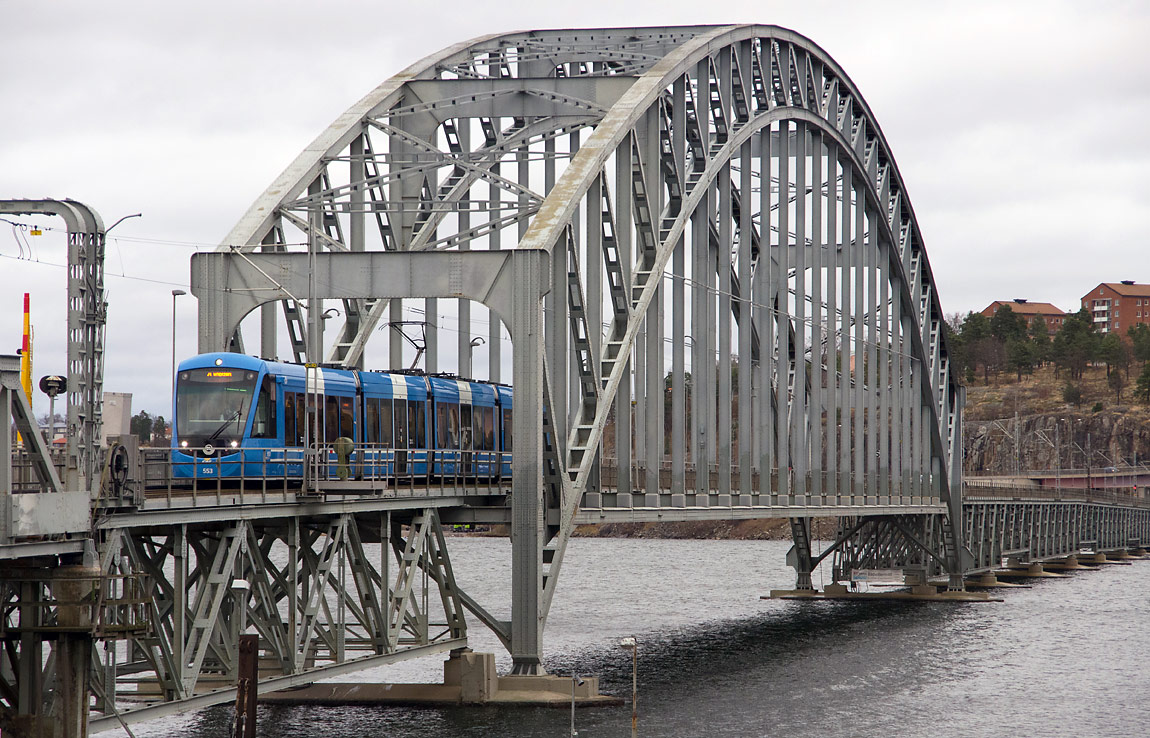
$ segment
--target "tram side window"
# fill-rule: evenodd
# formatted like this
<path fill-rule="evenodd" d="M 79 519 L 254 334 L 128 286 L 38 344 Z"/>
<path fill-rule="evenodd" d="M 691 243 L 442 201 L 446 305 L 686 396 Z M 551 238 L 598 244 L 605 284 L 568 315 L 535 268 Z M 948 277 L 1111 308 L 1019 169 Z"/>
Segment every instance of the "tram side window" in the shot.
<path fill-rule="evenodd" d="M 457 449 L 458 431 L 458 406 L 450 403 L 436 403 L 436 427 L 437 447 L 441 449 Z"/>
<path fill-rule="evenodd" d="M 394 447 L 398 449 L 408 449 L 407 434 L 407 401 L 403 399 L 396 399 L 394 402 L 394 424 L 395 430 Z"/>
<path fill-rule="evenodd" d="M 284 397 L 284 439 L 285 445 L 300 445 L 296 438 L 296 394 L 289 392 L 285 392 Z"/>
<path fill-rule="evenodd" d="M 340 407 L 341 429 L 341 436 L 343 436 L 354 439 L 354 427 L 355 429 L 353 401 L 351 398 L 343 397 L 337 399 Z"/>
<path fill-rule="evenodd" d="M 423 401 L 408 401 L 409 419 L 409 424 L 408 424 L 410 436 L 409 448 L 416 449 L 421 449 L 426 448 L 425 425 L 425 407 L 426 403 Z"/>
<path fill-rule="evenodd" d="M 494 450 L 493 419 L 493 408 L 487 407 L 479 407 L 474 409 L 476 416 L 475 426 L 476 430 L 476 448 L 480 450 L 489 451 Z"/>
<path fill-rule="evenodd" d="M 309 422 L 314 423 L 314 415 L 309 421 L 308 414 L 307 399 L 305 395 L 298 393 L 294 393 L 295 419 L 295 427 L 293 436 L 284 436 L 290 438 L 292 445 L 299 446 L 305 445 L 305 430 Z M 313 429 L 312 433 L 313 437 L 315 433 Z"/>
<path fill-rule="evenodd" d="M 391 448 L 393 435 L 392 416 L 392 399 L 384 399 L 380 401 L 380 421 L 381 429 L 380 442 L 384 448 Z"/>
<path fill-rule="evenodd" d="M 369 445 L 373 446 L 379 442 L 379 398 L 365 398 L 364 442 Z"/>
<path fill-rule="evenodd" d="M 503 411 L 503 451 L 508 452 L 512 452 L 512 409 L 507 409 Z"/>
<path fill-rule="evenodd" d="M 325 429 L 324 440 L 330 442 L 339 437 L 339 398 L 334 396 L 328 396 L 324 398 L 325 414 Z"/>
<path fill-rule="evenodd" d="M 273 377 L 265 376 L 257 398 L 255 413 L 251 434 L 253 438 L 275 438 L 277 430 L 276 423 L 275 383 Z"/>
<path fill-rule="evenodd" d="M 472 406 L 467 404 L 461 404 L 460 409 L 460 428 L 461 448 L 464 450 L 471 450 L 473 437 L 472 432 Z"/>

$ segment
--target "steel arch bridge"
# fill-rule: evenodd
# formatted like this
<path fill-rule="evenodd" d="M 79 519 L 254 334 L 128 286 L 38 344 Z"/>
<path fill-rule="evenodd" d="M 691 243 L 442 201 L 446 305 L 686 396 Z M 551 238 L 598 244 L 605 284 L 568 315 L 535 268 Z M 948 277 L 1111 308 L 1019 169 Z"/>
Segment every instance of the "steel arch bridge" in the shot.
<path fill-rule="evenodd" d="M 514 580 L 511 624 L 471 608 L 509 644 L 517 674 L 540 671 L 542 633 L 569 535 L 577 522 L 789 517 L 799 587 L 809 587 L 812 565 L 833 552 L 839 571 L 863 561 L 945 574 L 959 587 L 966 555 L 954 537 L 961 517 L 961 390 L 949 358 L 941 309 L 920 230 L 889 145 L 858 89 L 829 54 L 798 33 L 774 26 L 740 25 L 534 31 L 481 37 L 434 53 L 383 83 L 337 119 L 257 199 L 217 251 L 193 258 L 193 292 L 200 300 L 200 350 L 240 349 L 258 333 L 261 355 L 346 366 L 403 369 L 413 358 L 399 329 L 379 334 L 420 314 L 424 368 L 515 383 L 515 458 L 510 507 Z M 813 516 L 840 516 L 840 536 L 826 553 L 812 552 L 807 528 Z"/>

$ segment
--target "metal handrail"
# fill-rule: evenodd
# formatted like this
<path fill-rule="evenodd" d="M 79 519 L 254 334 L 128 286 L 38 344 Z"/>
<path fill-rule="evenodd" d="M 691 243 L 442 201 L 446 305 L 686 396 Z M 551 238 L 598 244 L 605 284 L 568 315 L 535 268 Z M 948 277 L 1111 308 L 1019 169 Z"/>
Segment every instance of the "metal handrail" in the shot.
<path fill-rule="evenodd" d="M 194 505 L 204 502 L 242 504 L 281 501 L 284 494 L 332 494 L 428 496 L 508 493 L 510 452 L 419 449 L 398 449 L 381 444 L 353 444 L 346 465 L 341 463 L 331 443 L 302 447 L 240 448 L 208 457 L 177 458 L 172 450 L 141 449 L 140 467 L 146 499 L 163 499 L 170 507 L 187 500 Z M 450 454 L 446 474 L 442 455 Z M 306 487 L 303 473 L 306 467 L 309 474 Z M 462 464 L 456 459 L 465 454 Z"/>

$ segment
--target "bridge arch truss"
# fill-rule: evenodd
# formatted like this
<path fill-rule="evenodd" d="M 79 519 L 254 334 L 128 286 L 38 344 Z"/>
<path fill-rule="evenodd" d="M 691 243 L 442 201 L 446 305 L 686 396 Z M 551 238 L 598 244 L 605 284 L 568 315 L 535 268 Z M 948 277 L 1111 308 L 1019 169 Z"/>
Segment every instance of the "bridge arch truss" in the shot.
<path fill-rule="evenodd" d="M 511 635 L 517 666 L 528 670 L 553 595 L 565 545 L 576 521 L 791 517 L 798 544 L 810 516 L 929 515 L 943 547 L 932 565 L 953 575 L 962 572 L 954 531 L 961 516 L 961 392 L 943 334 L 944 318 L 919 227 L 894 155 L 857 87 L 841 67 L 806 37 L 771 25 L 536 31 L 488 36 L 452 46 L 415 64 L 362 98 L 300 154 L 247 212 L 220 247 L 231 265 L 200 291 L 201 351 L 243 346 L 248 310 L 260 336 L 260 354 L 351 366 L 406 368 L 410 355 L 398 330 L 378 341 L 380 327 L 421 316 L 427 371 L 453 371 L 517 384 L 516 413 L 527 408 L 518 377 L 507 377 L 504 316 L 458 284 L 411 300 L 418 287 L 396 285 L 350 292 L 337 266 L 321 281 L 299 268 L 302 253 L 337 264 L 339 254 L 522 250 L 549 252 L 541 331 L 513 338 L 538 343 L 543 460 L 532 482 L 537 510 L 518 517 L 515 622 L 533 622 L 527 634 Z M 325 299 L 343 301 L 324 336 Z"/>

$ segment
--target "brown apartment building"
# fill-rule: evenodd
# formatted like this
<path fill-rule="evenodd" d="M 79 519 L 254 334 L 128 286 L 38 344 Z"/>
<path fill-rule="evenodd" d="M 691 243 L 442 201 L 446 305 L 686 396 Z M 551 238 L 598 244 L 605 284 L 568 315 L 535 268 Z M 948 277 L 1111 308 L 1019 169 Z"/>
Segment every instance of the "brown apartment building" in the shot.
<path fill-rule="evenodd" d="M 1116 332 L 1123 335 L 1130 326 L 1139 323 L 1150 323 L 1150 284 L 1137 284 L 1132 281 L 1122 281 L 1118 283 L 1101 283 L 1082 298 L 1081 305 L 1091 313 L 1095 329 L 1102 333 Z"/>
<path fill-rule="evenodd" d="M 1052 334 L 1060 329 L 1065 318 L 1066 313 L 1052 304 L 1041 302 L 1031 302 L 1025 299 L 1016 299 L 1008 301 L 996 300 L 980 313 L 988 318 L 992 318 L 1002 306 L 1009 305 L 1014 313 L 1025 318 L 1028 326 L 1032 324 L 1035 318 L 1039 316 L 1043 317 L 1047 325 L 1048 331 Z"/>

